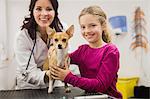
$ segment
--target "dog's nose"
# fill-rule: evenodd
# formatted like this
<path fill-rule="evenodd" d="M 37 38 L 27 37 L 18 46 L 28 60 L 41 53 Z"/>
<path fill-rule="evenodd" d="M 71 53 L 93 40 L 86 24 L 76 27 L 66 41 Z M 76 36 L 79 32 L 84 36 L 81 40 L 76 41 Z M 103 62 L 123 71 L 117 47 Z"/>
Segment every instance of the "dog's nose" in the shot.
<path fill-rule="evenodd" d="M 58 44 L 58 49 L 62 49 L 62 45 L 60 44 Z"/>

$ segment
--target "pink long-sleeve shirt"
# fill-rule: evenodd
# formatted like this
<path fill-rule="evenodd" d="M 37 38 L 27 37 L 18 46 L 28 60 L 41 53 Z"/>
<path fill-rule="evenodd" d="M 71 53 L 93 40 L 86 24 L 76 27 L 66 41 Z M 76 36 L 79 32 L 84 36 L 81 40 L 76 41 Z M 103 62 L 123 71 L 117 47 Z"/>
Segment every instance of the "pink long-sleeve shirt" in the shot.
<path fill-rule="evenodd" d="M 79 66 L 81 77 L 74 75 L 70 72 L 66 77 L 64 81 L 65 82 L 70 84 L 76 87 L 83 89 L 88 92 L 99 92 L 107 94 L 113 96 L 117 98 L 122 98 L 122 95 L 118 92 L 116 88 L 116 84 L 118 76 L 117 74 L 119 67 L 119 52 L 115 45 L 111 44 L 107 44 L 103 46 L 100 48 L 91 48 L 89 45 L 85 44 L 83 45 L 82 45 L 75 51 L 69 55 L 71 59 L 71 63 Z"/>

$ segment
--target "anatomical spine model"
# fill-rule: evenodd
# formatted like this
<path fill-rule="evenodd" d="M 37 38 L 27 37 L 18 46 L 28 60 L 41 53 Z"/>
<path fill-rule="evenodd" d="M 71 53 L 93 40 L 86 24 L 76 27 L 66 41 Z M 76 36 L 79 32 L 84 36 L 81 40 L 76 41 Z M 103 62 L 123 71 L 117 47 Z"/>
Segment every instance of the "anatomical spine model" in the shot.
<path fill-rule="evenodd" d="M 133 42 L 131 44 L 131 46 L 130 46 L 132 50 L 134 50 L 138 47 L 141 47 L 145 49 L 145 52 L 149 51 L 148 50 L 148 41 L 146 37 L 147 32 L 146 29 L 146 22 L 144 18 L 145 16 L 144 12 L 142 11 L 140 7 L 137 7 L 135 11 L 134 20 L 134 25 L 133 29 L 135 34 L 134 33 Z"/>

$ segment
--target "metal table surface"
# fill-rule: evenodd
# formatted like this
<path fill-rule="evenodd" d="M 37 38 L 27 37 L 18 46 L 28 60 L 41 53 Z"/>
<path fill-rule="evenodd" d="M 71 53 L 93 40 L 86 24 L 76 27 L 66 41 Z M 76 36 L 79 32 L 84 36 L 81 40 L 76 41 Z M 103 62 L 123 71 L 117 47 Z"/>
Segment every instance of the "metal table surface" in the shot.
<path fill-rule="evenodd" d="M 1 90 L 0 93 L 0 99 L 75 99 L 75 97 L 82 96 L 97 95 L 103 95 L 100 93 L 85 93 L 85 91 L 75 87 L 71 87 L 71 92 L 69 93 L 65 93 L 65 88 L 63 87 L 56 87 L 55 89 L 54 87 L 53 93 L 49 94 L 48 92 L 47 94 L 47 89 L 32 89 L 16 90 Z M 98 99 L 114 99 L 114 98 L 109 96 L 108 98 L 95 98 Z M 83 99 L 88 99 L 86 98 L 80 98 Z M 78 99 L 80 99 L 79 97 Z"/>

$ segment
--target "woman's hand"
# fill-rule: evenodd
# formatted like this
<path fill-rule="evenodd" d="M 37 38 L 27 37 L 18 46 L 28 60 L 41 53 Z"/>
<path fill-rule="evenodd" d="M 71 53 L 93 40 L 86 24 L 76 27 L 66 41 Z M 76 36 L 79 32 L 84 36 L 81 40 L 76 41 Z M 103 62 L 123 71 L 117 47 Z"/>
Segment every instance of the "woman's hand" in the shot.
<path fill-rule="evenodd" d="M 69 69 L 70 68 L 62 69 L 56 66 L 52 66 L 51 69 L 51 77 L 54 79 L 64 81 L 65 77 L 71 72 Z"/>

